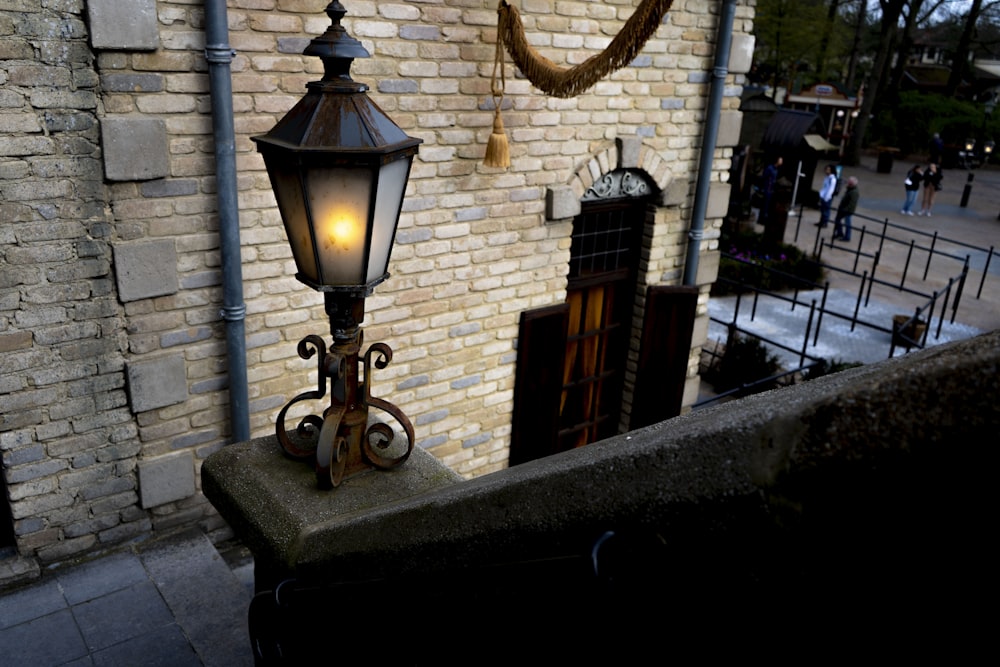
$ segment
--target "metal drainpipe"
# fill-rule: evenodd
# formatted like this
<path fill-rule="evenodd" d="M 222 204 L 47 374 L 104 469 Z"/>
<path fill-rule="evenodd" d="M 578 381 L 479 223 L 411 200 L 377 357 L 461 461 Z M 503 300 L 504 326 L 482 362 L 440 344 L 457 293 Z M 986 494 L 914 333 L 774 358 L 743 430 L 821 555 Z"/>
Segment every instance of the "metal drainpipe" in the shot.
<path fill-rule="evenodd" d="M 683 276 L 683 285 L 688 286 L 695 285 L 698 267 L 701 242 L 704 234 L 705 215 L 707 208 L 719 122 L 732 42 L 732 31 L 737 0 L 723 0 L 719 21 L 715 61 L 706 114 L 706 118 L 699 162 L 699 171 L 689 233 L 689 241 Z"/>
<path fill-rule="evenodd" d="M 205 0 L 206 59 L 209 67 L 214 142 L 215 146 L 217 193 L 223 286 L 223 306 L 220 313 L 226 324 L 226 332 L 231 426 L 233 442 L 249 441 L 248 391 L 244 318 L 246 309 L 243 299 L 234 131 L 232 89 L 230 66 L 234 53 L 228 42 L 228 25 L 226 0 Z"/>

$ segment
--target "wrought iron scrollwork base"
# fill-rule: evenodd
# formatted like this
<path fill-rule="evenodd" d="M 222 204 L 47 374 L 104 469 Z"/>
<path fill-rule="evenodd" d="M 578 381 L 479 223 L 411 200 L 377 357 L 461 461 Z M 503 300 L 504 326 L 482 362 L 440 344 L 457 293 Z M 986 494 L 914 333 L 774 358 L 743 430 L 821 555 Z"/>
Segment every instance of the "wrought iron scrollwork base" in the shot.
<path fill-rule="evenodd" d="M 320 487 L 336 487 L 346 478 L 371 469 L 389 470 L 405 462 L 413 450 L 415 435 L 412 423 L 398 407 L 388 401 L 371 396 L 371 379 L 374 368 L 385 369 L 393 357 L 391 348 L 385 343 L 372 344 L 362 359 L 358 355 L 363 336 L 359 328 L 351 339 L 336 340 L 329 350 L 320 336 L 308 335 L 298 343 L 298 354 L 303 360 L 317 356 L 318 386 L 316 390 L 301 393 L 286 404 L 279 413 L 276 425 L 276 436 L 285 454 L 291 458 L 304 461 L 314 459 Z M 310 414 L 302 418 L 291 435 L 285 426 L 289 408 L 302 401 L 323 399 L 327 392 L 327 380 L 330 384 L 330 405 L 324 411 L 322 417 Z M 407 440 L 405 450 L 397 456 L 386 455 L 396 440 L 396 431 L 383 422 L 368 423 L 369 408 L 374 408 L 390 414 L 400 425 Z M 359 380 L 359 371 L 363 363 L 363 380 Z"/>

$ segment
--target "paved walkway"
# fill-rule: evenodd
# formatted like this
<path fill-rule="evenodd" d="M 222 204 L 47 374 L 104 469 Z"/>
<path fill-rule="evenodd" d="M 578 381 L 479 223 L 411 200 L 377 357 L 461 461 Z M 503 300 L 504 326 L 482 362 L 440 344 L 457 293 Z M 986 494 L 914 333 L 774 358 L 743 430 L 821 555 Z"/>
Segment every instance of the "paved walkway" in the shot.
<path fill-rule="evenodd" d="M 829 312 L 819 319 L 819 309 L 824 300 L 822 291 L 800 293 L 794 311 L 791 302 L 761 296 L 754 311 L 753 299 L 745 297 L 740 304 L 740 315 L 737 321 L 740 328 L 763 338 L 777 341 L 793 350 L 774 349 L 786 369 L 803 365 L 803 355 L 846 362 L 872 363 L 886 359 L 892 350 L 894 356 L 905 354 L 907 350 L 897 345 L 893 351 L 891 331 L 893 316 L 898 314 L 913 315 L 912 310 L 908 311 L 893 303 L 881 301 L 870 301 L 867 307 L 858 306 L 858 294 L 834 289 L 827 294 L 825 309 Z M 943 322 L 935 315 L 927 339 L 928 346 L 972 337 L 983 332 L 977 328 L 957 322 L 953 324 L 946 318 Z M 709 310 L 712 317 L 728 322 L 732 320 L 736 302 L 735 296 L 710 301 Z M 712 321 L 709 331 L 711 340 L 725 341 L 728 331 L 725 326 Z M 817 324 L 820 332 L 816 337 Z M 859 315 L 854 315 L 857 306 Z M 811 334 L 806 338 L 807 329 Z"/>
<path fill-rule="evenodd" d="M 832 360 L 869 363 L 888 358 L 892 347 L 892 316 L 898 314 L 912 315 L 927 303 L 929 294 L 944 292 L 950 278 L 958 277 L 967 256 L 970 268 L 954 323 L 950 306 L 941 322 L 943 299 L 939 301 L 932 316 L 927 341 L 928 346 L 963 339 L 1000 328 L 1000 257 L 994 255 L 984 278 L 988 254 L 966 246 L 989 248 L 1000 244 L 1000 168 L 992 166 L 968 172 L 964 170 L 945 170 L 944 189 L 939 193 L 930 217 L 901 215 L 900 210 L 904 196 L 903 180 L 913 161 L 896 161 L 890 174 L 877 173 L 875 157 L 869 155 L 858 168 L 845 168 L 843 177 L 858 176 L 861 196 L 851 243 L 822 247 L 823 261 L 844 270 L 827 272 L 830 286 L 825 308 L 841 316 L 826 315 L 818 323 L 816 312 L 810 325 L 810 305 L 823 306 L 823 291 L 800 293 L 795 309 L 789 301 L 763 296 L 755 304 L 752 298 L 740 299 L 737 326 L 795 350 L 774 350 L 788 367 L 799 365 L 803 354 Z M 820 216 L 815 209 L 806 209 L 789 219 L 784 240 L 810 253 L 819 247 L 819 237 L 829 244 L 833 226 L 820 231 L 814 224 Z M 735 297 L 710 298 L 708 311 L 713 318 L 731 322 L 737 305 Z M 875 275 L 893 286 L 876 284 L 860 301 L 861 279 L 848 273 L 872 272 L 874 253 L 881 252 Z M 725 341 L 727 328 L 712 322 L 708 331 L 711 340 Z M 935 256 L 924 278 L 930 244 L 952 257 Z M 974 175 L 966 207 L 960 205 L 969 174 Z M 879 242 L 888 221 L 887 235 L 893 241 Z M 818 189 L 821 177 L 818 172 L 813 187 Z M 953 304 L 957 283 L 949 296 Z M 897 346 L 895 356 L 907 352 Z M 855 318 L 872 326 L 850 321 Z M 817 323 L 821 329 L 815 338 Z"/>
<path fill-rule="evenodd" d="M 247 631 L 246 615 L 251 596 L 252 567 L 248 562 L 231 568 L 207 538 L 196 529 L 129 550 L 120 551 L 80 565 L 45 573 L 37 583 L 0 595 L 0 663 L 14 667 L 31 667 L 100 665 L 180 667 L 253 665 L 253 658 Z"/>

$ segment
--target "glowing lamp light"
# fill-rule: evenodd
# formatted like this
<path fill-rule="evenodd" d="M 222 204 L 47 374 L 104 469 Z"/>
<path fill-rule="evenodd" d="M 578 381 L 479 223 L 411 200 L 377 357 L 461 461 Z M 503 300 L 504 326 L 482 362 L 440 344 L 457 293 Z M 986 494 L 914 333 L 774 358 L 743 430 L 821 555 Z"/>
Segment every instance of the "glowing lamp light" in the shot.
<path fill-rule="evenodd" d="M 371 142 L 362 149 L 345 148 L 338 137 L 304 135 L 289 141 L 283 136 L 288 125 L 296 126 L 300 121 L 295 118 L 301 102 L 268 135 L 254 138 L 264 159 L 292 250 L 300 281 L 320 291 L 347 290 L 368 296 L 375 285 L 387 278 L 387 268 L 413 155 L 420 140 L 409 138 L 393 125 L 401 137 L 388 147 Z M 330 111 L 340 96 L 326 95 L 331 99 L 317 105 L 320 111 Z M 309 121 L 320 130 L 330 125 L 312 112 Z M 330 163 L 346 165 L 330 169 Z"/>
<path fill-rule="evenodd" d="M 336 250 L 342 250 L 349 253 L 352 245 L 356 242 L 359 235 L 357 222 L 346 218 L 340 218 L 328 224 L 329 232 L 327 236 L 329 246 Z"/>
<path fill-rule="evenodd" d="M 287 456 L 314 461 L 320 486 L 337 487 L 343 479 L 374 469 L 390 469 L 407 460 L 415 439 L 412 424 L 395 405 L 371 395 L 370 378 L 374 368 L 385 368 L 393 353 L 386 343 L 374 343 L 362 354 L 364 301 L 389 274 L 387 269 L 412 162 L 422 140 L 408 136 L 367 95 L 368 86 L 350 79 L 352 59 L 369 57 L 368 51 L 339 24 L 347 11 L 335 0 L 324 10 L 333 22 L 324 34 L 312 40 L 303 54 L 318 56 L 325 66 L 322 80 L 308 83 L 306 95 L 265 135 L 253 137 L 265 164 L 297 269 L 296 279 L 323 293 L 333 341 L 329 348 L 321 336 L 309 335 L 298 344 L 299 355 L 305 359 L 317 357 L 319 388 L 297 395 L 279 412 L 275 435 Z M 285 428 L 286 413 L 294 403 L 324 398 L 329 383 L 330 405 L 319 415 L 307 415 L 292 432 Z M 396 420 L 399 430 L 369 419 L 369 406 L 389 414 Z M 395 444 L 400 429 L 407 438 L 402 452 Z"/>
<path fill-rule="evenodd" d="M 324 79 L 307 84 L 307 94 L 267 134 L 253 138 L 262 154 L 297 266 L 297 279 L 319 291 L 345 291 L 364 296 L 371 295 L 373 287 L 387 278 L 387 267 L 412 161 L 421 140 L 406 135 L 367 95 L 368 85 L 351 80 L 349 70 L 352 59 L 369 55 L 362 44 L 348 35 L 339 23 L 345 12 L 339 2 L 331 2 L 326 11 L 334 22 L 325 34 L 313 40 L 303 53 L 318 56 L 324 61 Z"/>

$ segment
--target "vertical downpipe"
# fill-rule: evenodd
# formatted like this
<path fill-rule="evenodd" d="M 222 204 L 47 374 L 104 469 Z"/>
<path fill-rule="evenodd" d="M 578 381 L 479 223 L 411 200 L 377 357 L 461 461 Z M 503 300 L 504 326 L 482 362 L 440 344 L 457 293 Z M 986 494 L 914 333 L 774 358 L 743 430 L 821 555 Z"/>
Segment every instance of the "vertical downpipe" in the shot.
<path fill-rule="evenodd" d="M 716 46 L 715 62 L 706 112 L 706 117 L 699 161 L 699 171 L 689 233 L 689 241 L 683 276 L 683 286 L 695 286 L 699 260 L 700 245 L 704 235 L 704 227 L 711 181 L 713 160 L 716 144 L 722 103 L 732 42 L 732 29 L 735 16 L 736 0 L 723 0 L 720 14 Z"/>
<path fill-rule="evenodd" d="M 225 322 L 228 367 L 231 428 L 234 443 L 250 439 L 249 426 L 245 331 L 244 323 L 246 308 L 243 299 L 236 168 L 231 74 L 230 66 L 234 53 L 228 42 L 228 24 L 226 0 L 205 0 L 206 39 L 206 59 L 209 67 L 214 144 L 215 149 L 223 291 L 223 304 L 221 315 Z"/>

